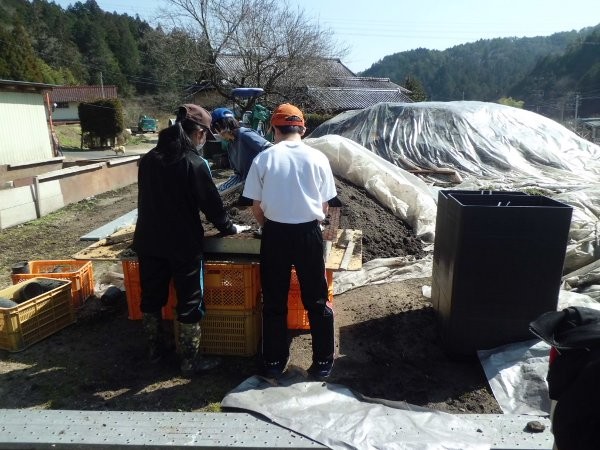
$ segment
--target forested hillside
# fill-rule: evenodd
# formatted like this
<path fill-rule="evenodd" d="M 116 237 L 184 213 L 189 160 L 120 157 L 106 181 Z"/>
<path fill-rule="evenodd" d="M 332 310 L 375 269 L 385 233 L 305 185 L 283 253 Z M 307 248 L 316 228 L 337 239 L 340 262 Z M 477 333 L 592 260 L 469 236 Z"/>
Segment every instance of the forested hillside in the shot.
<path fill-rule="evenodd" d="M 541 104 L 554 106 L 543 111 L 548 115 L 555 116 L 565 112 L 557 110 L 555 105 L 563 105 L 573 115 L 576 91 L 591 96 L 595 93 L 600 96 L 600 40 L 598 36 L 600 26 L 579 31 L 557 33 L 547 37 L 521 38 L 500 38 L 459 45 L 443 51 L 419 49 L 386 56 L 361 74 L 365 76 L 389 77 L 394 82 L 403 85 L 408 78 L 419 81 L 423 87 L 428 99 L 437 101 L 468 100 L 496 101 L 502 97 L 508 96 L 525 101 L 525 108 L 539 110 Z M 590 115 L 594 109 L 600 115 L 600 102 L 594 103 L 590 101 L 587 105 Z"/>
<path fill-rule="evenodd" d="M 509 90 L 509 95 L 524 100 L 531 108 L 545 115 L 564 118 L 577 110 L 577 117 L 600 116 L 600 26 L 594 29 L 585 37 L 570 44 L 564 53 L 559 55 L 548 55 L 538 62 L 532 70 Z"/>
<path fill-rule="evenodd" d="M 168 65 L 168 59 L 172 52 L 167 51 L 170 35 L 152 27 L 138 17 L 103 12 L 94 0 L 89 0 L 84 3 L 78 2 L 66 9 L 44 0 L 0 0 L 0 78 L 56 84 L 94 84 L 117 85 L 120 97 L 135 94 L 167 94 L 173 90 L 179 91 L 189 82 L 194 80 L 193 75 L 182 70 L 174 70 L 175 65 Z"/>

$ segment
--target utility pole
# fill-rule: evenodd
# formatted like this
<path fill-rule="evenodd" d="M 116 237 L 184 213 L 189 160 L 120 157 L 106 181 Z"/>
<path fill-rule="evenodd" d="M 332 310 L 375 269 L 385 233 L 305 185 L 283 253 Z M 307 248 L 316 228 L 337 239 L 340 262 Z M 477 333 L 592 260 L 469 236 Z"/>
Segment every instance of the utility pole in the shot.
<path fill-rule="evenodd" d="M 100 72 L 100 78 L 101 92 L 102 98 L 105 98 L 103 86 L 103 81 L 102 72 Z"/>
<path fill-rule="evenodd" d="M 580 96 L 581 95 L 577 94 L 575 96 L 575 122 L 577 122 L 578 116 L 578 110 L 579 106 Z"/>

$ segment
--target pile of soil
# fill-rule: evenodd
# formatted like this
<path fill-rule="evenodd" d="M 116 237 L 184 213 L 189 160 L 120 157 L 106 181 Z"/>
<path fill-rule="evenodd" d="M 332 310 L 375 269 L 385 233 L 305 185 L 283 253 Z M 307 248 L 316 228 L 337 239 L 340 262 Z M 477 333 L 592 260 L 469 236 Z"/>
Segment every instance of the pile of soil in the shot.
<path fill-rule="evenodd" d="M 18 353 L 0 352 L 0 408 L 35 408 L 93 410 L 208 411 L 219 410 L 219 403 L 225 394 L 257 371 L 259 357 L 224 356 L 219 369 L 191 380 L 181 379 L 175 353 L 158 366 L 146 361 L 144 337 L 140 321 L 127 320 L 126 300 L 107 302 L 91 297 L 78 312 L 78 322 Z M 430 302 L 421 292 L 422 285 L 430 285 L 431 279 L 417 279 L 353 289 L 335 297 L 337 360 L 331 380 L 368 396 L 404 401 L 449 412 L 501 413 L 489 389 L 482 369 L 477 361 L 453 361 L 445 355 L 439 338 L 435 313 Z M 137 185 L 132 185 L 64 208 L 39 220 L 1 231 L 0 288 L 10 286 L 10 266 L 18 261 L 67 259 L 90 244 L 79 240 L 81 236 L 137 208 Z M 409 227 L 360 188 L 338 178 L 336 185 L 342 206 L 340 227 L 363 230 L 363 262 L 374 258 L 410 255 L 423 256 L 423 246 Z M 306 370 L 311 362 L 311 339 L 308 331 L 294 331 L 290 333 L 291 364 Z M 229 210 L 235 222 L 251 221 L 248 210 L 233 206 Z M 94 273 L 97 278 L 111 268 L 111 263 L 94 262 Z M 165 333 L 172 337 L 172 322 L 164 321 Z M 224 173 L 215 173 L 216 178 L 228 176 Z"/>

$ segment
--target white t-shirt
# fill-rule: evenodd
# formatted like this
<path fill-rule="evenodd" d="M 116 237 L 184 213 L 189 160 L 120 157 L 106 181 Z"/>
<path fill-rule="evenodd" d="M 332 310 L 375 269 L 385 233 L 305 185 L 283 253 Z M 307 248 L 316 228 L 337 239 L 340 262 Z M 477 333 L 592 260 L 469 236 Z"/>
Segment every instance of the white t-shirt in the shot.
<path fill-rule="evenodd" d="M 309 222 L 315 220 L 322 221 L 325 217 L 321 205 L 337 195 L 334 179 L 328 159 L 322 152 L 312 148 L 300 141 L 283 141 L 263 151 L 254 158 L 246 180 L 243 196 L 251 199 L 260 201 L 261 207 L 266 218 L 277 222 L 294 224 Z"/>

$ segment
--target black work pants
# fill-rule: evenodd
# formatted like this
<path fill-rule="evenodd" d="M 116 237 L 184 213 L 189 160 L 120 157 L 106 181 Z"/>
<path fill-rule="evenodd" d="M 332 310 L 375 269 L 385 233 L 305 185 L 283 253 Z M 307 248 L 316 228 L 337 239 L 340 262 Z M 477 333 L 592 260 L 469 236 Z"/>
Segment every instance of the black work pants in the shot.
<path fill-rule="evenodd" d="M 260 270 L 263 298 L 263 357 L 266 362 L 286 361 L 289 355 L 289 344 L 287 332 L 287 310 L 292 264 L 295 268 L 300 287 L 303 305 L 308 312 L 312 341 L 313 361 L 332 360 L 334 352 L 334 318 L 333 311 L 328 303 L 328 287 L 326 279 L 322 232 L 317 221 L 299 224 L 287 224 L 266 220 L 262 230 L 260 257 Z"/>
<path fill-rule="evenodd" d="M 168 300 L 170 282 L 172 278 L 177 296 L 177 320 L 182 323 L 198 323 L 202 318 L 205 311 L 203 299 L 203 260 L 201 255 L 197 255 L 187 258 L 169 258 L 138 255 L 141 287 L 141 309 L 142 313 L 160 314 L 161 309 L 167 304 Z"/>

